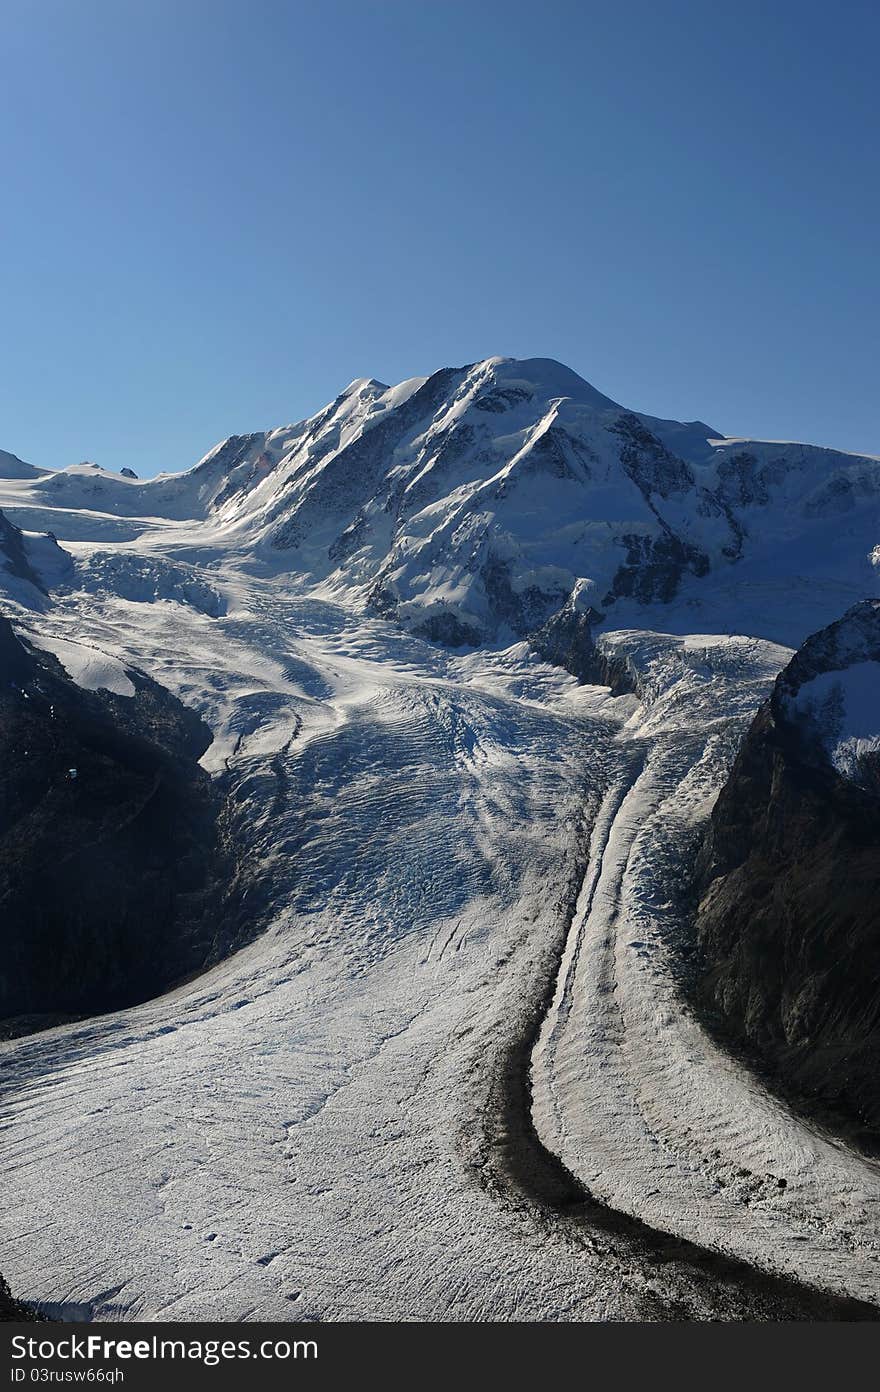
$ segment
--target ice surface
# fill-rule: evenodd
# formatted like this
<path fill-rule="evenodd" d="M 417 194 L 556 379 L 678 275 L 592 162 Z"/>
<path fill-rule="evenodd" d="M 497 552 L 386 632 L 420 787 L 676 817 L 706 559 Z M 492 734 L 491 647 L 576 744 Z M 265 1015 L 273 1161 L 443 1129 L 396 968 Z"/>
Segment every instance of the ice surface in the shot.
<path fill-rule="evenodd" d="M 876 1169 L 810 1129 L 764 1091 L 753 1075 L 713 1044 L 682 1003 L 673 977 L 674 951 L 684 914 L 683 892 L 695 842 L 751 712 L 785 652 L 737 639 L 688 639 L 676 652 L 655 635 L 620 635 L 650 694 L 627 725 L 628 764 L 609 789 L 594 831 L 589 864 L 552 1006 L 534 1056 L 535 1119 L 542 1139 L 600 1198 L 669 1230 L 735 1253 L 756 1265 L 806 1276 L 829 1287 L 876 1297 L 880 1190 Z"/>

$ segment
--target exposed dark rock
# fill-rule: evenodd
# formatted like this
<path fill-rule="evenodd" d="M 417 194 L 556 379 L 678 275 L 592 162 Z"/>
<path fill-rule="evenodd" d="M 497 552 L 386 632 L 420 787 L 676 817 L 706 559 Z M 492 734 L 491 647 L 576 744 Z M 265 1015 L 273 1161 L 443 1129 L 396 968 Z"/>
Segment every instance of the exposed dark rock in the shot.
<path fill-rule="evenodd" d="M 328 549 L 328 554 L 331 561 L 338 563 L 346 559 L 363 544 L 369 531 L 369 525 L 363 512 L 359 512 L 351 524 L 344 529 Z"/>
<path fill-rule="evenodd" d="M 137 480 L 138 476 L 136 472 L 129 467 L 123 467 L 121 470 L 121 476 L 133 480 Z"/>
<path fill-rule="evenodd" d="M 217 494 L 213 501 L 213 508 L 218 509 L 240 492 L 245 491 L 256 475 L 256 469 L 252 466 L 246 479 L 242 480 L 236 472 L 247 458 L 250 451 L 262 441 L 262 435 L 252 434 L 229 437 L 222 446 L 203 467 L 214 471 L 220 468 L 224 474 L 229 475 L 229 481 Z"/>
<path fill-rule="evenodd" d="M 0 510 L 0 566 L 4 566 L 14 576 L 28 581 L 45 594 L 45 586 L 30 564 L 26 553 L 23 532 L 8 520 Z"/>
<path fill-rule="evenodd" d="M 616 697 L 627 694 L 635 694 L 641 699 L 644 693 L 642 675 L 637 665 L 624 653 L 613 648 L 607 648 L 601 643 L 597 643 L 595 651 L 595 659 L 591 675 L 589 679 L 592 683 L 608 687 L 612 696 Z"/>
<path fill-rule="evenodd" d="M 621 438 L 620 458 L 625 470 L 644 496 L 649 497 L 654 493 L 667 500 L 672 494 L 688 492 L 696 488 L 693 472 L 687 464 L 668 450 L 656 436 L 650 432 L 638 416 L 632 413 L 623 413 L 609 429 Z"/>
<path fill-rule="evenodd" d="M 567 671 L 583 684 L 591 684 L 608 687 L 613 697 L 629 694 L 644 697 L 643 675 L 638 664 L 631 659 L 624 647 L 610 642 L 602 635 L 595 636 L 594 629 L 603 623 L 605 615 L 592 607 L 579 610 L 572 596 L 546 623 L 528 635 L 529 646 L 544 660 Z"/>
<path fill-rule="evenodd" d="M 481 643 L 481 636 L 475 629 L 461 621 L 450 611 L 434 614 L 412 629 L 415 633 L 433 642 L 454 648 L 467 645 L 476 646 Z"/>
<path fill-rule="evenodd" d="M 530 646 L 544 661 L 561 667 L 583 683 L 597 683 L 600 658 L 593 638 L 593 626 L 603 620 L 605 616 L 591 607 L 583 611 L 577 610 L 572 603 L 567 603 L 544 624 L 529 635 Z"/>
<path fill-rule="evenodd" d="M 485 392 L 474 400 L 474 405 L 477 409 L 494 414 L 499 414 L 524 401 L 531 399 L 532 393 L 526 389 L 517 387 L 511 387 L 506 389 L 496 389 Z"/>
<path fill-rule="evenodd" d="M 0 1322 L 38 1322 L 40 1317 L 27 1307 L 14 1299 L 5 1280 L 0 1274 Z"/>
<path fill-rule="evenodd" d="M 524 635 L 544 623 L 565 599 L 565 589 L 547 590 L 533 584 L 520 589 L 513 589 L 509 565 L 497 558 L 487 546 L 481 569 L 487 599 L 498 622 L 507 624 L 515 633 Z"/>
<path fill-rule="evenodd" d="M 395 618 L 397 612 L 398 598 L 390 589 L 386 587 L 380 579 L 370 590 L 367 596 L 367 606 L 369 611 L 383 618 Z"/>
<path fill-rule="evenodd" d="M 13 1033 L 12 1016 L 31 1029 L 60 1016 L 99 1013 L 143 1000 L 212 963 L 252 935 L 258 925 L 259 892 L 233 828 L 234 807 L 197 762 L 212 738 L 206 726 L 165 689 L 133 669 L 129 674 L 136 691 L 132 697 L 83 690 L 68 679 L 55 657 L 19 642 L 6 619 L 0 618 L 0 912 L 5 933 L 0 968 L 0 1018 Z"/>
<path fill-rule="evenodd" d="M 521 473 L 525 475 L 543 475 L 576 481 L 590 476 L 581 459 L 580 473 L 575 472 L 569 459 L 569 451 L 573 452 L 570 438 L 565 431 L 551 427 L 538 436 L 531 445 Z"/>
<path fill-rule="evenodd" d="M 633 413 L 625 413 L 609 428 L 621 438 L 620 459 L 623 467 L 642 494 L 664 532 L 657 538 L 626 536 L 620 539 L 628 546 L 627 560 L 615 577 L 605 603 L 610 604 L 618 597 L 633 596 L 643 603 L 655 601 L 666 602 L 674 598 L 685 570 L 700 578 L 710 572 L 709 558 L 703 550 L 678 536 L 662 515 L 656 501 L 691 494 L 696 514 L 725 521 L 731 536 L 720 552 L 730 563 L 741 559 L 747 531 L 734 512 L 734 505 L 746 506 L 758 501 L 770 501 L 765 485 L 773 470 L 759 471 L 755 458 L 744 453 L 719 465 L 719 484 L 714 491 L 698 485 L 691 466 L 673 453 Z"/>
<path fill-rule="evenodd" d="M 858 507 L 871 504 L 880 492 L 880 478 L 875 466 L 855 467 L 835 470 L 828 478 L 825 484 L 803 505 L 803 513 L 806 518 L 838 516 L 854 512 Z"/>
<path fill-rule="evenodd" d="M 616 572 L 609 592 L 602 601 L 608 606 L 619 598 L 633 598 L 640 603 L 669 602 L 676 596 L 684 572 L 689 571 L 700 578 L 709 572 L 709 558 L 697 548 L 681 540 L 671 532 L 663 531 L 660 535 L 640 534 L 623 535 L 620 539 L 627 549 L 626 559 Z"/>
<path fill-rule="evenodd" d="M 731 507 L 751 507 L 769 504 L 774 489 L 778 487 L 785 474 L 785 460 L 760 464 L 753 453 L 743 450 L 720 458 L 717 468 L 717 496 Z"/>
<path fill-rule="evenodd" d="M 324 520 L 329 512 L 338 516 L 358 509 L 369 490 L 379 487 L 386 472 L 388 459 L 410 430 L 440 407 L 466 376 L 467 368 L 441 370 L 433 374 L 401 406 L 354 440 L 328 461 L 313 489 L 297 503 L 296 510 L 276 529 L 271 544 L 280 549 L 296 549 L 318 520 Z M 324 432 L 319 452 L 313 453 L 312 464 L 330 454 L 339 444 L 338 429 Z"/>
<path fill-rule="evenodd" d="M 758 1056 L 780 1083 L 805 1102 L 840 1109 L 841 1118 L 880 1134 L 880 797 L 870 756 L 855 777 L 842 776 L 831 762 L 813 724 L 793 700 L 803 683 L 821 673 L 842 671 L 851 661 L 880 660 L 880 603 L 869 600 L 806 642 L 777 680 L 773 694 L 755 719 L 713 813 L 697 867 L 700 900 L 696 927 L 704 965 L 695 989 L 700 1000 L 719 1014 L 723 1029 Z"/>
<path fill-rule="evenodd" d="M 14 684 L 20 685 L 30 679 L 33 671 L 33 663 L 28 653 L 16 637 L 11 624 L 0 614 L 0 678 L 4 685 Z"/>

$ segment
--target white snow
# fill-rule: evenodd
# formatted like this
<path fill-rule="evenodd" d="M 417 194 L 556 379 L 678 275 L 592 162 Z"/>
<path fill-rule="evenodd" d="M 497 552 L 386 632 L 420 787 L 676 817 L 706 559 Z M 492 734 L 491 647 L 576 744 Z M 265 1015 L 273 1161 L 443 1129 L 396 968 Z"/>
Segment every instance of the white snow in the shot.
<path fill-rule="evenodd" d="M 134 696 L 135 689 L 122 664 L 119 660 L 88 645 L 31 631 L 26 635 L 34 645 L 52 653 L 57 657 L 65 671 L 77 685 L 88 690 L 106 690 L 122 696 Z"/>
<path fill-rule="evenodd" d="M 798 448 L 821 449 L 827 447 L 805 445 L 802 441 L 780 439 L 776 440 L 770 440 L 757 437 L 739 436 L 709 438 L 707 442 L 712 447 L 746 446 L 757 445 L 789 446 Z M 856 459 L 867 459 L 880 462 L 880 455 L 870 454 L 861 454 L 851 451 L 841 451 L 829 449 L 828 454 L 847 454 Z"/>

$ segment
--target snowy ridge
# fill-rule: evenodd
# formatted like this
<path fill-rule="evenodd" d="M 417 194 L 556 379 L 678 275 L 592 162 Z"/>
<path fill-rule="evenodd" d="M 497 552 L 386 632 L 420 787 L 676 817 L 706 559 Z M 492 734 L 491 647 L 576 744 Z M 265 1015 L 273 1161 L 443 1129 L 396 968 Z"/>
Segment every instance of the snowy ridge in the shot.
<path fill-rule="evenodd" d="M 42 470 L 20 459 L 16 456 L 4 450 L 0 450 L 0 479 L 36 479 L 48 471 Z"/>
<path fill-rule="evenodd" d="M 878 586 L 873 552 L 880 542 L 880 465 L 877 460 L 796 444 L 725 440 L 707 425 L 663 420 L 622 408 L 557 362 L 495 358 L 388 387 L 371 379 L 359 379 L 311 419 L 271 431 L 232 437 L 218 445 L 191 471 L 141 482 L 86 465 L 37 477 L 0 480 L 0 502 L 13 522 L 76 542 L 132 542 L 142 550 L 239 551 L 251 566 L 288 571 L 369 612 L 393 616 L 411 630 L 453 645 L 508 640 L 538 627 L 576 593 L 606 627 L 644 626 L 645 605 L 665 606 L 657 626 L 682 632 L 696 626 L 728 629 L 743 610 L 754 625 L 745 630 L 793 643 Z"/>

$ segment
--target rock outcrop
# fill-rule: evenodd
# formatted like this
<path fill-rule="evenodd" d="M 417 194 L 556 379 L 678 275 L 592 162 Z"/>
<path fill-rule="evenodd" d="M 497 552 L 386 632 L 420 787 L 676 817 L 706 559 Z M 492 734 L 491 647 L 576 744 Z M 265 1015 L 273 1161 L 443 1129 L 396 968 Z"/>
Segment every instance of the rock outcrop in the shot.
<path fill-rule="evenodd" d="M 7 1033 L 41 1026 L 60 1016 L 93 1014 L 141 1001 L 220 958 L 253 933 L 259 894 L 248 873 L 245 853 L 231 829 L 231 811 L 223 791 L 197 763 L 212 739 L 208 728 L 168 692 L 136 669 L 126 672 L 133 694 L 86 690 L 72 682 L 54 655 L 21 643 L 7 620 L 0 617 L 0 912 L 4 928 L 0 975 L 0 1017 Z"/>
<path fill-rule="evenodd" d="M 30 1309 L 22 1304 L 13 1297 L 4 1278 L 0 1274 L 0 1322 L 36 1322 L 39 1317 Z"/>
<path fill-rule="evenodd" d="M 880 601 L 864 601 L 836 623 L 807 640 L 777 680 L 771 697 L 755 719 L 713 813 L 697 871 L 700 891 L 697 931 L 705 969 L 696 989 L 702 1002 L 718 1012 L 724 1029 L 759 1055 L 779 1081 L 805 1100 L 836 1108 L 872 1135 L 880 1130 Z"/>
<path fill-rule="evenodd" d="M 27 553 L 22 531 L 8 520 L 0 510 L 0 566 L 13 576 L 31 583 L 39 590 L 44 591 L 45 587 L 40 577 L 33 567 Z"/>

